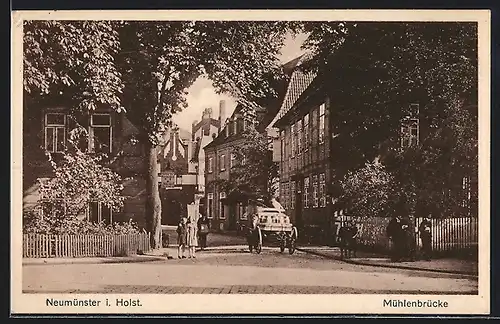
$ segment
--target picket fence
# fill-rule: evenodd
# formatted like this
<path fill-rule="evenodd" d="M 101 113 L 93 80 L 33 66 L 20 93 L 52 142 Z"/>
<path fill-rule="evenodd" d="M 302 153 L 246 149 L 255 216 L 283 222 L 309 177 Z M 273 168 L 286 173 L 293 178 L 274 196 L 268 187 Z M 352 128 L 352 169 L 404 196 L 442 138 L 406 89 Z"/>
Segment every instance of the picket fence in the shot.
<path fill-rule="evenodd" d="M 431 219 L 431 235 L 432 239 L 431 244 L 433 253 L 437 255 L 458 254 L 476 254 L 478 246 L 478 219 L 470 217 L 451 217 L 445 218 Z M 386 234 L 386 228 L 390 220 L 388 217 L 376 217 L 365 220 L 357 221 L 360 231 L 358 235 L 359 243 L 362 245 L 376 247 L 389 251 L 391 243 Z M 412 218 L 415 242 L 416 246 L 420 248 L 422 245 L 418 228 L 423 219 L 421 218 Z M 344 216 L 338 219 L 340 226 L 352 216 Z"/>
<path fill-rule="evenodd" d="M 150 241 L 150 233 L 143 232 L 143 233 L 119 235 L 56 235 L 34 234 L 23 234 L 23 257 L 28 258 L 49 258 L 54 257 L 58 258 L 85 257 L 101 257 L 124 256 L 147 252 L 151 250 Z"/>

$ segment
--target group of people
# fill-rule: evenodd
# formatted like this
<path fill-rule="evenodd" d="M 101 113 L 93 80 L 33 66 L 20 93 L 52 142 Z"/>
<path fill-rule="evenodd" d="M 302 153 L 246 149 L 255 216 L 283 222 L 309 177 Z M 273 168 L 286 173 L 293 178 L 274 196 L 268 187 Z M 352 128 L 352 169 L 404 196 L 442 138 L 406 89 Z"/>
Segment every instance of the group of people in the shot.
<path fill-rule="evenodd" d="M 391 259 L 394 261 L 415 261 L 416 255 L 415 236 L 414 238 L 413 228 L 409 219 L 398 216 L 391 219 L 386 229 L 387 235 L 392 241 L 392 254 Z M 431 255 L 431 224 L 430 219 L 427 215 L 420 224 L 418 230 L 422 244 L 422 255 L 424 259 L 429 260 Z"/>
<path fill-rule="evenodd" d="M 207 247 L 207 236 L 209 232 L 209 222 L 205 215 L 200 215 L 196 224 L 191 218 L 183 217 L 177 227 L 178 258 L 182 259 L 186 258 L 185 251 L 187 246 L 188 250 L 188 258 L 196 258 L 196 247 L 200 246 L 202 250 Z"/>

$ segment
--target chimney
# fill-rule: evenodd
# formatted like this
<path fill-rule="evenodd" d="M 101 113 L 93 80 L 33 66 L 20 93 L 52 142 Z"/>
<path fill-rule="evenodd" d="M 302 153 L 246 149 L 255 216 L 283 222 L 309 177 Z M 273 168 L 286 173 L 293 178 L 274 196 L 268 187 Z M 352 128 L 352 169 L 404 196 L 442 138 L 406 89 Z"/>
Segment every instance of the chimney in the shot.
<path fill-rule="evenodd" d="M 192 123 L 192 127 L 191 132 L 193 141 L 195 138 L 195 127 L 197 124 L 198 123 L 197 120 L 194 120 Z"/>
<path fill-rule="evenodd" d="M 221 129 L 225 121 L 226 116 L 225 115 L 225 109 L 226 104 L 225 100 L 220 100 L 219 107 L 219 119 L 221 127 Z"/>

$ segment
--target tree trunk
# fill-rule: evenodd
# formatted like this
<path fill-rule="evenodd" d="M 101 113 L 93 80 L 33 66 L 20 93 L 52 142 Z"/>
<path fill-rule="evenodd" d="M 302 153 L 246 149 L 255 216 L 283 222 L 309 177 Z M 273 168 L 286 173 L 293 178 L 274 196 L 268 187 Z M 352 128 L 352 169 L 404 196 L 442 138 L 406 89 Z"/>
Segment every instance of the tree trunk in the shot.
<path fill-rule="evenodd" d="M 157 147 L 148 141 L 145 148 L 147 157 L 146 164 L 146 199 L 145 212 L 146 228 L 151 234 L 151 245 L 153 249 L 158 249 L 162 247 L 161 210 L 161 201 L 159 193 L 158 178 L 157 155 Z"/>

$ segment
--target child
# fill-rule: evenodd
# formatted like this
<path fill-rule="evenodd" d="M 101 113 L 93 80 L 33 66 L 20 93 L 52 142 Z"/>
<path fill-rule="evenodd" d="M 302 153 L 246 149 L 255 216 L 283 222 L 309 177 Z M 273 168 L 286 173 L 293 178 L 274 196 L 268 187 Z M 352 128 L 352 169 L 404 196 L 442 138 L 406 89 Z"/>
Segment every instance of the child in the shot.
<path fill-rule="evenodd" d="M 177 233 L 178 253 L 178 257 L 179 259 L 184 258 L 186 258 L 185 253 L 185 248 L 187 241 L 187 239 L 186 218 L 182 218 L 177 228 Z"/>
<path fill-rule="evenodd" d="M 196 258 L 195 253 L 195 249 L 198 244 L 197 243 L 197 224 L 196 224 L 189 219 L 187 223 L 187 228 L 186 233 L 187 231 L 187 243 L 189 250 L 189 258 Z"/>

